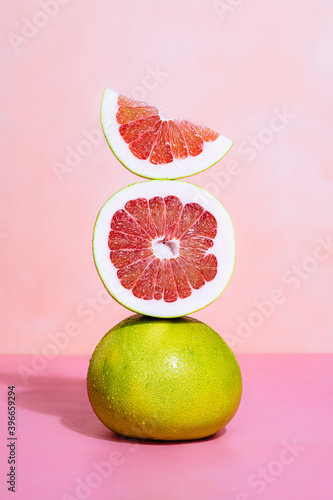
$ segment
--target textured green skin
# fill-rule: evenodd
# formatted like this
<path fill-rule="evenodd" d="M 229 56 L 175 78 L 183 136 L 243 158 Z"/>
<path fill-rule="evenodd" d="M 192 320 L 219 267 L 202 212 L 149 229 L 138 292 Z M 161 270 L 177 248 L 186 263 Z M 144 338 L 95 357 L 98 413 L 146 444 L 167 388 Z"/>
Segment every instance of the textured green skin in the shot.
<path fill-rule="evenodd" d="M 87 389 L 90 402 L 97 416 L 106 427 L 119 434 L 134 438 L 162 440 L 187 440 L 203 438 L 213 434 L 225 426 L 236 413 L 241 399 L 242 385 L 240 368 L 232 351 L 222 338 L 208 326 L 192 318 L 162 319 L 133 315 L 117 325 L 105 335 L 96 348 L 90 361 L 87 378 Z"/>
<path fill-rule="evenodd" d="M 131 168 L 120 159 L 112 147 L 109 141 L 103 126 L 102 119 L 102 106 L 105 90 L 106 92 L 107 88 L 104 89 L 100 108 L 100 120 L 104 136 L 111 150 L 120 163 L 128 170 L 143 178 L 154 179 L 154 177 L 145 176 L 141 173 L 138 173 L 135 169 Z M 233 144 L 233 142 L 229 149 L 216 161 L 207 167 L 197 171 L 190 176 L 195 175 L 209 169 L 210 168 L 221 160 L 230 150 Z M 160 178 L 157 180 L 171 180 L 189 177 L 189 176 L 185 171 L 184 174 L 180 175 L 176 177 L 170 177 Z"/>
<path fill-rule="evenodd" d="M 133 308 L 127 303 L 126 304 L 120 301 L 110 290 L 106 285 L 103 279 L 102 274 L 96 263 L 95 256 L 94 261 L 96 269 L 105 288 L 112 297 L 120 304 L 129 310 L 136 313 L 140 313 Z M 190 311 L 186 314 L 191 314 L 200 310 L 214 302 L 222 294 L 229 284 L 234 271 L 236 260 L 236 256 L 235 258 L 233 268 L 233 270 L 229 279 L 224 288 L 216 298 L 209 302 L 203 303 L 201 307 L 192 311 Z M 110 197 L 104 204 L 100 210 L 96 219 L 94 226 L 94 230 L 93 234 L 94 234 L 99 215 L 102 210 L 104 205 L 109 201 Z M 159 318 L 163 318 L 166 316 L 159 315 L 158 310 L 153 316 Z M 187 184 L 193 185 L 194 184 L 187 181 L 176 181 L 179 182 L 183 182 Z M 129 186 L 125 186 L 125 187 L 118 191 L 117 193 L 124 190 Z M 234 239 L 235 257 L 236 255 L 236 244 Z M 129 185 L 131 186 L 137 184 L 139 185 L 141 183 L 134 183 Z M 200 188 L 203 191 L 207 191 L 202 188 L 196 185 L 195 186 Z M 168 318 L 177 317 L 179 316 L 167 316 Z M 93 247 L 94 245 L 94 235 L 92 239 Z M 161 178 L 157 181 L 163 181 Z M 145 182 L 150 182 L 148 181 L 142 181 Z M 168 178 L 164 180 L 169 180 Z M 212 197 L 211 193 L 209 193 Z M 94 251 L 93 254 L 94 257 Z"/>

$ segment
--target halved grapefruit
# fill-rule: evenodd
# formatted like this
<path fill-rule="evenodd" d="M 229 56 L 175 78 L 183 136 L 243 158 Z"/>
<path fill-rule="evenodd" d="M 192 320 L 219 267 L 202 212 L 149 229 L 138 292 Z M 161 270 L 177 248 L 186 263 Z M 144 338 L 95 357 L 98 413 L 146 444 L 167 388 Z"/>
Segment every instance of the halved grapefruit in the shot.
<path fill-rule="evenodd" d="M 93 253 L 97 270 L 107 290 L 120 303 L 131 310 L 145 315 L 157 317 L 177 317 L 189 314 L 204 307 L 216 299 L 226 287 L 232 275 L 235 261 L 235 243 L 233 225 L 227 212 L 221 203 L 209 193 L 198 186 L 182 181 L 153 180 L 131 185 L 114 194 L 104 205 L 98 215 L 95 225 L 93 239 Z"/>
<path fill-rule="evenodd" d="M 193 124 L 187 120 L 166 119 L 158 108 L 126 97 L 106 87 L 103 96 L 101 106 L 101 122 L 104 134 L 109 145 L 115 155 L 124 166 L 136 174 L 146 178 L 157 179 L 175 179 L 190 176 L 209 168 L 217 162 L 228 152 L 232 145 L 232 141 L 205 126 Z"/>

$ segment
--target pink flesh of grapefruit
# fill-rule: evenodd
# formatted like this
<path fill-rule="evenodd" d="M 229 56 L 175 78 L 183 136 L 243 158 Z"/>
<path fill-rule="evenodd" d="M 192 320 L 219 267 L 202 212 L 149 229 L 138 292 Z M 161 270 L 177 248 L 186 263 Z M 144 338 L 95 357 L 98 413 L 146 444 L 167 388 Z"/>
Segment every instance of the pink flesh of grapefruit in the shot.
<path fill-rule="evenodd" d="M 168 119 L 164 118 L 160 110 L 143 102 L 130 99 L 108 88 L 104 91 L 101 108 L 101 121 L 104 133 L 108 143 L 116 156 L 128 169 L 141 176 L 156 179 L 174 179 L 192 175 L 210 167 L 222 158 L 234 143 L 218 133 L 203 125 L 196 125 L 187 120 Z"/>
<path fill-rule="evenodd" d="M 177 181 L 149 181 L 132 185 L 120 191 L 108 200 L 100 212 L 95 225 L 93 247 L 96 266 L 106 287 L 114 298 L 130 309 L 145 315 L 164 317 L 172 317 L 185 315 L 203 307 L 217 298 L 227 285 L 233 272 L 235 256 L 234 235 L 231 221 L 225 209 L 216 198 L 193 184 Z"/>

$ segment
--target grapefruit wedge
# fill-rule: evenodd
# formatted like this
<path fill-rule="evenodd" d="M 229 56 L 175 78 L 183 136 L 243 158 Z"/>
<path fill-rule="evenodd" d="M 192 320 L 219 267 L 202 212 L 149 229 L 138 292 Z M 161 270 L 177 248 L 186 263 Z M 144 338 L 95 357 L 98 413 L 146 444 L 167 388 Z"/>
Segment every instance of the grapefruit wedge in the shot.
<path fill-rule="evenodd" d="M 187 120 L 166 119 L 158 108 L 126 97 L 106 87 L 103 96 L 101 106 L 101 122 L 104 134 L 111 149 L 120 162 L 128 169 L 140 176 L 153 179 L 175 179 L 190 176 L 209 168 L 217 162 L 228 152 L 232 145 L 232 141 L 205 126 L 193 124 Z"/>
<path fill-rule="evenodd" d="M 184 316 L 204 307 L 216 299 L 226 287 L 232 275 L 235 261 L 235 243 L 233 225 L 227 212 L 221 203 L 209 193 L 197 186 L 183 181 L 153 180 L 131 185 L 114 194 L 104 205 L 98 215 L 95 225 L 93 237 L 93 254 L 97 270 L 107 290 L 116 300 L 127 308 L 140 314 L 163 318 Z"/>

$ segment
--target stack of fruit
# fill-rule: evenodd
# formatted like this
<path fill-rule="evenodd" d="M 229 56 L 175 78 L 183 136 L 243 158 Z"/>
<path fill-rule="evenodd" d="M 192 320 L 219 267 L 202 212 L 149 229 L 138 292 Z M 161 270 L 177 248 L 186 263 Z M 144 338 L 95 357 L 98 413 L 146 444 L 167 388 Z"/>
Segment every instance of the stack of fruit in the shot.
<path fill-rule="evenodd" d="M 96 221 L 93 240 L 93 255 L 98 272 L 107 290 L 120 303 L 136 313 L 112 328 L 97 345 L 90 361 L 87 379 L 88 397 L 98 418 L 111 430 L 125 436 L 144 439 L 175 440 L 199 439 L 214 434 L 228 423 L 236 412 L 240 402 L 242 386 L 240 370 L 233 352 L 216 332 L 200 321 L 184 316 L 204 307 L 216 299 L 227 286 L 234 269 L 235 247 L 233 226 L 227 211 L 215 197 L 196 185 L 175 179 L 192 175 L 210 167 L 225 155 L 233 142 L 205 126 L 197 126 L 186 120 L 165 119 L 159 109 L 106 89 L 102 99 L 101 122 L 105 136 L 114 154 L 128 169 L 151 180 L 131 185 L 114 194 L 102 207 Z"/>

